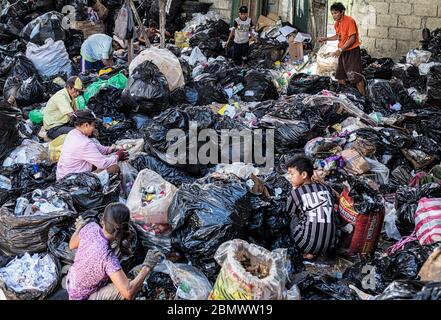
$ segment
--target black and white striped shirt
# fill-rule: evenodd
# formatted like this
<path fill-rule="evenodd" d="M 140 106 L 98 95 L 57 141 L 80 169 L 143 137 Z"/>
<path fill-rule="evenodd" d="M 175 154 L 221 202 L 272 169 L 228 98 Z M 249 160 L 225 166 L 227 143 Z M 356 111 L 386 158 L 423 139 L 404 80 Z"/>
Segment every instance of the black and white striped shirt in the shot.
<path fill-rule="evenodd" d="M 289 211 L 293 215 L 293 220 L 299 221 L 292 226 L 293 237 L 298 246 L 304 253 L 315 254 L 324 253 L 335 246 L 336 238 L 336 220 L 334 206 L 336 200 L 328 187 L 320 184 L 313 183 L 304 185 L 292 191 L 292 196 L 288 205 Z"/>

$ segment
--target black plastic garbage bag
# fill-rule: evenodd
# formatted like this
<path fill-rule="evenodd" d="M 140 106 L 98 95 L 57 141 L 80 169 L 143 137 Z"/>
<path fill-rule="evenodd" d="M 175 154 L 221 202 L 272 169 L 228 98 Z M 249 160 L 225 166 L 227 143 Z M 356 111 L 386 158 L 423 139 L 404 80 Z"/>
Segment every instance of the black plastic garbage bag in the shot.
<path fill-rule="evenodd" d="M 388 81 L 379 79 L 368 80 L 368 86 L 367 84 L 369 94 L 370 104 L 374 111 L 378 112 L 385 116 L 388 116 L 394 112 L 391 108 L 394 105 L 398 102 L 398 100 L 390 85 Z"/>
<path fill-rule="evenodd" d="M 109 86 L 100 90 L 97 94 L 90 98 L 87 104 L 88 109 L 92 110 L 97 116 L 105 115 L 109 115 L 125 111 L 123 107 L 121 102 L 121 98 L 122 90 Z"/>
<path fill-rule="evenodd" d="M 392 70 L 393 76 L 401 80 L 405 88 L 411 88 L 411 87 L 415 88 L 420 92 L 425 92 L 426 88 L 427 78 L 426 76 L 421 76 L 419 72 L 419 68 L 415 66 L 411 65 L 396 65 Z"/>
<path fill-rule="evenodd" d="M 12 150 L 20 144 L 19 140 L 20 140 L 18 128 L 18 118 L 21 114 L 20 110 L 14 107 L 5 101 L 0 101 L 0 162 L 2 162 L 9 154 Z"/>
<path fill-rule="evenodd" d="M 428 77 L 427 84 L 427 90 L 428 98 L 431 100 L 441 100 L 441 66 L 433 66 L 430 70 Z"/>
<path fill-rule="evenodd" d="M 84 36 L 82 31 L 75 30 L 73 29 L 69 29 L 65 42 L 65 46 L 70 58 L 81 55 L 80 54 L 81 46 L 84 41 Z"/>
<path fill-rule="evenodd" d="M 287 100 L 278 102 L 271 107 L 268 112 L 260 121 L 261 126 L 265 128 L 275 129 L 274 138 L 276 151 L 283 154 L 288 152 L 293 149 L 303 148 L 306 143 L 312 139 L 322 135 L 327 125 L 325 121 L 320 108 L 316 107 L 305 106 L 302 102 L 302 97 L 296 96 Z"/>
<path fill-rule="evenodd" d="M 43 102 L 45 101 L 45 95 L 44 88 L 39 81 L 37 75 L 35 75 L 23 81 L 20 87 L 17 92 L 16 99 L 17 106 L 22 107 L 31 105 L 31 104 Z"/>
<path fill-rule="evenodd" d="M 360 289 L 376 295 L 382 293 L 391 282 L 395 280 L 416 280 L 419 272 L 422 266 L 433 251 L 439 244 L 427 246 L 422 246 L 416 241 L 406 245 L 404 249 L 400 250 L 389 256 L 377 258 L 360 262 L 348 268 L 343 274 L 343 278 L 352 282 Z"/>
<path fill-rule="evenodd" d="M 122 139 L 126 137 L 126 133 L 132 129 L 133 129 L 133 121 L 130 119 L 126 119 L 123 115 L 114 114 L 107 117 L 111 117 L 113 121 L 117 121 L 117 123 L 109 126 L 101 124 L 100 123 L 97 127 L 99 135 L 98 139 L 102 145 L 112 145 L 117 141 Z M 105 114 L 104 118 L 107 116 Z"/>
<path fill-rule="evenodd" d="M 184 184 L 178 190 L 169 209 L 168 219 L 172 229 L 172 243 L 173 247 L 183 252 L 187 259 L 194 265 L 199 267 L 208 276 L 214 277 L 218 267 L 213 258 L 218 247 L 226 241 L 242 237 L 250 215 L 250 195 L 247 184 L 234 175 L 228 175 L 217 179 L 213 176 L 201 179 L 192 184 Z"/>
<path fill-rule="evenodd" d="M 97 175 L 93 173 L 87 172 L 86 173 L 74 174 L 69 175 L 56 183 L 55 187 L 69 192 L 72 198 L 75 209 L 79 212 L 83 212 L 90 209 L 97 209 L 105 207 L 109 203 L 118 201 L 120 181 L 117 181 L 111 184 L 108 190 L 103 190 L 103 187 Z"/>
<path fill-rule="evenodd" d="M 430 198 L 434 198 L 441 197 L 441 185 L 433 183 L 431 184 L 426 184 L 418 188 L 403 187 L 398 190 L 396 194 L 396 202 L 395 204 L 397 219 L 396 225 L 401 235 L 405 236 L 410 235 L 414 231 L 415 227 L 415 222 L 414 217 L 418 204 L 419 200 L 424 197 Z"/>
<path fill-rule="evenodd" d="M 54 11 L 46 13 L 33 20 L 25 26 L 21 33 L 21 37 L 26 41 L 30 41 L 38 45 L 43 45 L 46 39 L 51 38 L 55 41 L 62 40 L 66 40 L 66 33 L 62 23 L 64 17 L 61 13 Z"/>
<path fill-rule="evenodd" d="M 177 108 L 171 108 L 163 112 L 151 121 L 146 123 L 143 128 L 145 145 L 144 150 L 153 154 L 158 158 L 167 163 L 180 168 L 192 174 L 202 176 L 208 165 L 203 165 L 197 161 L 193 164 L 190 163 L 190 149 L 195 141 L 189 141 L 190 129 L 189 131 L 190 121 L 196 122 L 195 130 L 200 130 L 210 128 L 215 124 L 216 116 L 209 108 L 189 107 L 184 110 Z M 167 134 L 169 134 L 171 129 L 178 129 L 183 130 L 171 135 L 167 138 Z M 199 150 L 199 146 L 205 144 L 205 142 L 196 142 L 196 150 Z M 184 149 L 186 150 L 185 154 L 177 152 Z"/>
<path fill-rule="evenodd" d="M 303 74 L 305 73 L 300 73 L 293 76 L 289 81 L 287 94 L 290 95 L 305 93 L 308 94 L 316 94 L 324 90 L 330 90 L 332 83 L 331 77 L 325 77 L 313 75 Z"/>
<path fill-rule="evenodd" d="M 55 211 L 50 213 L 44 214 L 25 216 L 15 216 L 14 211 L 16 200 L 6 203 L 0 210 L 0 249 L 4 254 L 11 255 L 15 255 L 22 254 L 26 252 L 41 252 L 47 249 L 48 232 L 51 226 L 56 225 L 63 225 L 70 224 L 76 215 L 73 211 Z M 70 196 L 66 193 L 61 192 L 56 194 L 64 199 L 65 203 L 71 203 Z M 23 196 L 31 200 L 31 193 Z"/>
<path fill-rule="evenodd" d="M 48 251 L 53 255 L 57 257 L 63 264 L 68 265 L 72 265 L 74 261 L 75 255 L 76 250 L 69 250 L 69 242 L 71 237 L 75 230 L 74 223 L 69 226 L 54 226 L 50 228 L 48 235 Z"/>
<path fill-rule="evenodd" d="M 26 51 L 26 47 L 22 41 L 21 43 L 21 41 L 17 39 L 8 44 L 0 46 L 0 55 L 9 56 L 9 57 L 13 57 L 20 52 L 22 52 Z"/>
<path fill-rule="evenodd" d="M 139 171 L 144 169 L 148 169 L 154 171 L 159 174 L 167 181 L 178 187 L 184 183 L 189 184 L 193 183 L 197 179 L 191 176 L 183 170 L 173 167 L 151 155 L 142 154 L 137 157 L 131 162 L 132 166 Z"/>
<path fill-rule="evenodd" d="M 349 283 L 343 280 L 339 280 L 328 275 L 311 274 L 307 272 L 303 272 L 296 275 L 291 283 L 297 285 L 300 291 L 301 300 L 361 300 L 356 293 L 348 287 Z"/>
<path fill-rule="evenodd" d="M 441 300 L 441 282 L 426 282 L 411 280 L 399 280 L 393 282 L 387 287 L 383 293 L 375 298 L 377 300 Z"/>
<path fill-rule="evenodd" d="M 366 79 L 379 79 L 390 80 L 392 76 L 392 70 L 395 64 L 392 58 L 381 58 L 379 59 L 374 59 L 363 71 L 363 75 L 364 75 Z"/>
<path fill-rule="evenodd" d="M 278 97 L 278 93 L 276 88 L 272 80 L 271 75 L 266 73 L 255 70 L 251 70 L 245 75 L 244 79 L 243 100 L 247 102 L 261 101 L 270 100 L 276 100 Z"/>
<path fill-rule="evenodd" d="M 123 103 L 131 107 L 134 112 L 149 115 L 157 114 L 164 110 L 168 107 L 170 91 L 167 80 L 155 64 L 149 61 L 145 61 L 136 67 L 129 78 L 128 87 L 123 91 L 122 98 Z"/>
<path fill-rule="evenodd" d="M 22 53 L 18 53 L 14 58 L 14 63 L 11 68 L 10 71 L 9 75 L 12 76 L 17 76 L 21 78 L 23 80 L 27 79 L 37 74 L 37 71 L 35 67 L 31 61 Z"/>
<path fill-rule="evenodd" d="M 205 73 L 193 79 L 195 80 L 189 85 L 192 87 L 198 92 L 198 97 L 196 105 L 202 106 L 211 104 L 212 102 L 225 103 L 227 102 L 227 96 L 224 90 L 218 82 L 217 76 Z"/>

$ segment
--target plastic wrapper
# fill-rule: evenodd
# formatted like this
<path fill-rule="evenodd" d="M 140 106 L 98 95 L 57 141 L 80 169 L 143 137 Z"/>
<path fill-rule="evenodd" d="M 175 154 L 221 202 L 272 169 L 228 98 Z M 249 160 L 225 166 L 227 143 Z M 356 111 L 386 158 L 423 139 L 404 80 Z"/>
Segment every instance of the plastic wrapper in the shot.
<path fill-rule="evenodd" d="M 154 271 L 158 272 L 162 272 L 170 276 L 176 288 L 176 299 L 189 300 L 206 300 L 212 290 L 212 286 L 204 274 L 199 270 L 193 266 L 185 264 L 176 263 L 176 264 L 168 260 L 164 260 L 163 262 L 155 267 Z"/>
<path fill-rule="evenodd" d="M 215 255 L 215 259 L 222 267 L 212 291 L 210 295 L 210 299 L 215 300 L 282 300 L 286 281 L 286 249 L 277 249 L 271 252 L 254 244 L 250 244 L 243 240 L 235 239 L 224 243 L 218 248 Z"/>
<path fill-rule="evenodd" d="M 425 63 L 429 62 L 432 55 L 433 54 L 429 51 L 421 50 L 414 49 L 414 50 L 409 51 L 406 56 L 406 62 L 415 66 L 418 67 L 422 64 Z"/>
<path fill-rule="evenodd" d="M 26 51 L 26 56 L 34 65 L 41 77 L 50 77 L 64 73 L 68 78 L 72 73 L 72 66 L 64 44 L 61 40 L 55 42 L 55 40 L 48 38 L 43 45 L 39 46 L 31 42 L 28 43 Z"/>
<path fill-rule="evenodd" d="M 138 174 L 138 171 L 134 168 L 127 162 L 121 162 L 120 165 L 121 188 L 121 196 L 125 199 L 127 199 L 129 195 L 135 181 Z"/>
<path fill-rule="evenodd" d="M 311 140 L 304 146 L 305 154 L 309 157 L 319 156 L 324 153 L 330 153 L 334 150 L 339 147 L 341 148 L 346 142 L 346 138 L 325 138 L 319 137 Z"/>
<path fill-rule="evenodd" d="M 387 202 L 385 204 L 385 216 L 384 221 L 383 230 L 386 234 L 388 238 L 393 239 L 398 241 L 402 238 L 400 234 L 396 225 L 397 218 L 396 211 L 394 204 Z"/>
<path fill-rule="evenodd" d="M 155 64 L 158 68 L 160 72 L 162 72 L 167 80 L 170 92 L 182 87 L 185 85 L 184 75 L 182 70 L 181 65 L 178 59 L 173 53 L 166 49 L 160 49 L 155 47 L 151 47 L 147 49 L 142 51 L 139 55 L 134 58 L 129 67 L 129 75 L 133 74 L 137 66 L 141 64 L 146 61 L 150 61 Z"/>
<path fill-rule="evenodd" d="M 207 59 L 199 48 L 200 47 L 194 47 L 189 57 L 188 63 L 192 66 L 197 67 L 195 66 L 199 64 L 203 64 L 207 63 Z"/>
<path fill-rule="evenodd" d="M 129 154 L 129 160 L 135 159 L 143 150 L 144 144 L 144 139 L 122 139 L 124 140 L 120 140 L 116 141 L 115 145 L 118 146 L 123 147 Z"/>
<path fill-rule="evenodd" d="M 0 269 L 0 288 L 9 300 L 42 300 L 52 293 L 58 284 L 61 278 L 61 268 L 58 260 L 49 254 L 38 254 L 30 255 L 26 252 L 23 256 L 17 257 L 11 261 L 4 267 Z"/>
<path fill-rule="evenodd" d="M 156 224 L 162 224 L 167 223 L 167 213 L 170 205 L 176 192 L 176 187 L 166 181 L 157 173 L 147 169 L 143 169 L 138 175 L 134 183 L 130 193 L 127 199 L 127 206 L 131 212 L 131 218 L 134 222 L 142 225 L 147 223 Z"/>
<path fill-rule="evenodd" d="M 123 103 L 133 108 L 133 111 L 148 115 L 157 114 L 164 110 L 168 107 L 170 91 L 168 82 L 165 76 L 160 71 L 156 65 L 149 61 L 145 61 L 137 66 L 129 78 L 128 88 L 123 91 L 122 97 Z"/>
<path fill-rule="evenodd" d="M 379 162 L 375 160 L 369 158 L 365 158 L 365 161 L 369 164 L 370 168 L 370 172 L 371 172 L 375 174 L 374 181 L 380 184 L 381 185 L 385 185 L 389 184 L 389 177 L 390 171 L 386 166 Z"/>
<path fill-rule="evenodd" d="M 3 161 L 3 166 L 8 167 L 12 166 L 16 164 L 37 164 L 49 160 L 48 148 L 41 144 L 32 140 L 25 139 L 19 147 L 12 151 L 10 155 Z"/>

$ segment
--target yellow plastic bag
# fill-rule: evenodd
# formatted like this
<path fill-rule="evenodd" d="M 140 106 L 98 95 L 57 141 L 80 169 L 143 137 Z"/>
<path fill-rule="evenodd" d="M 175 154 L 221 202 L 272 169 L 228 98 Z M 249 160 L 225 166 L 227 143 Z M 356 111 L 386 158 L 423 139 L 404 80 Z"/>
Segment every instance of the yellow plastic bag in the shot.
<path fill-rule="evenodd" d="M 66 138 L 67 134 L 62 134 L 64 135 L 61 135 L 49 143 L 49 153 L 50 161 L 53 163 L 57 163 L 60 157 L 62 147 Z"/>

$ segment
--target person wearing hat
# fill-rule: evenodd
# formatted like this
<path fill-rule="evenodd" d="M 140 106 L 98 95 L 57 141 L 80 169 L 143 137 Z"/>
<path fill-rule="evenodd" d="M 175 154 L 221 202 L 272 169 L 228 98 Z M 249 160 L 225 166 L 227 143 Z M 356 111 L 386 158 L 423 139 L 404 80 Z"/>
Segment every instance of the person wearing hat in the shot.
<path fill-rule="evenodd" d="M 87 38 L 82 45 L 80 53 L 81 55 L 81 60 L 82 72 L 89 70 L 99 70 L 105 67 L 111 67 L 114 65 L 113 54 L 113 49 L 119 48 L 118 43 L 111 37 L 107 35 L 103 34 L 94 34 Z"/>
<path fill-rule="evenodd" d="M 73 76 L 66 81 L 65 88 L 61 89 L 50 98 L 42 111 L 43 115 L 43 125 L 48 137 L 51 139 L 55 139 L 60 135 L 69 133 L 74 128 L 69 124 L 73 113 L 77 110 L 76 99 L 84 88 L 82 82 L 79 77 Z"/>
<path fill-rule="evenodd" d="M 75 112 L 72 117 L 75 128 L 67 134 L 61 151 L 60 158 L 57 165 L 56 178 L 59 180 L 70 174 L 86 172 L 99 172 L 106 170 L 110 173 L 115 173 L 119 172 L 119 167 L 117 163 L 128 159 L 128 153 L 123 149 L 118 150 L 115 154 L 111 154 L 116 151 L 116 147 L 106 147 L 90 139 L 95 129 L 98 119 L 92 111 L 88 110 L 84 110 Z"/>
<path fill-rule="evenodd" d="M 230 44 L 232 39 L 234 38 L 233 42 L 232 55 L 234 62 L 238 65 L 243 65 L 244 60 L 247 58 L 249 50 L 249 45 L 250 35 L 253 39 L 254 37 L 252 34 L 253 23 L 251 18 L 248 17 L 248 8 L 245 6 L 241 6 L 239 9 L 239 17 L 234 20 L 234 26 L 231 30 L 229 37 L 227 41 L 227 49 Z"/>

